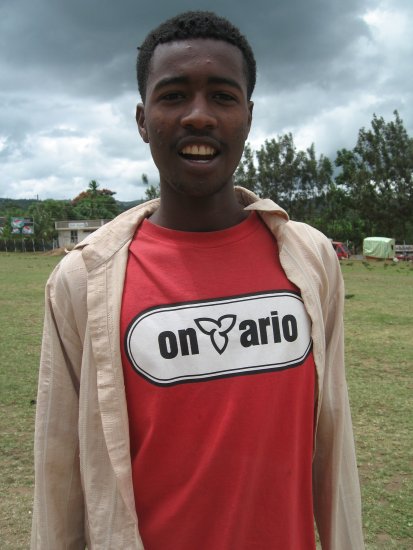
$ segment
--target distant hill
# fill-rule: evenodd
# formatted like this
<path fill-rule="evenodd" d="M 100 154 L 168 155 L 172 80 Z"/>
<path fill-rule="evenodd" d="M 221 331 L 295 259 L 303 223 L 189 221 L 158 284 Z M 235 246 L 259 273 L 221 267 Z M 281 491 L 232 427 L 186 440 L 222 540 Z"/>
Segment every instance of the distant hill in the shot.
<path fill-rule="evenodd" d="M 140 200 L 132 201 L 116 201 L 121 211 L 125 211 L 136 206 L 145 202 L 145 199 L 138 199 Z"/>
<path fill-rule="evenodd" d="M 36 199 L 18 199 L 0 198 L 0 212 L 6 209 L 10 209 L 14 208 L 17 209 L 21 209 L 25 211 L 29 208 L 31 204 L 37 202 Z"/>
<path fill-rule="evenodd" d="M 30 206 L 34 203 L 38 202 L 42 202 L 35 199 L 20 199 L 0 198 L 0 215 L 8 210 L 18 209 L 26 212 Z M 122 212 L 144 202 L 144 199 L 133 201 L 115 201 L 118 205 L 121 212 Z"/>

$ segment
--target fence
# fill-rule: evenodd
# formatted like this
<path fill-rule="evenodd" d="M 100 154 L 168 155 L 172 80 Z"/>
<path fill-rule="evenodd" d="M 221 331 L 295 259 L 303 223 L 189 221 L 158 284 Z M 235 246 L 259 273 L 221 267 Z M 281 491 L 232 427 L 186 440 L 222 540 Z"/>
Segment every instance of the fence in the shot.
<path fill-rule="evenodd" d="M 0 251 L 5 252 L 44 252 L 52 250 L 58 248 L 58 240 L 48 241 L 43 240 L 45 239 L 38 239 L 26 238 L 16 238 L 10 239 L 0 238 Z"/>

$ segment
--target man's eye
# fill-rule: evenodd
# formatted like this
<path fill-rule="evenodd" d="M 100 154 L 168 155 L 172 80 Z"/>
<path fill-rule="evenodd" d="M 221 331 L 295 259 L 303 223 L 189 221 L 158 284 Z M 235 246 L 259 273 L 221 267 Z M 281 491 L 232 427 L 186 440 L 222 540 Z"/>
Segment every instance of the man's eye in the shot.
<path fill-rule="evenodd" d="M 165 101 L 175 101 L 183 98 L 184 96 L 182 93 L 178 92 L 169 92 L 171 93 L 164 94 L 161 99 Z"/>
<path fill-rule="evenodd" d="M 213 95 L 216 100 L 226 103 L 233 102 L 237 101 L 233 95 L 223 92 L 219 92 Z"/>

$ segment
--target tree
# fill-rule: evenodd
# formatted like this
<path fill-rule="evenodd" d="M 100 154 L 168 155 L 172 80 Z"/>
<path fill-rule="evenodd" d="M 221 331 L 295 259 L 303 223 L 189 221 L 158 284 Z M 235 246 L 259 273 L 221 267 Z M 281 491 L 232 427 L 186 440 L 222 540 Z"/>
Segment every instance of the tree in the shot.
<path fill-rule="evenodd" d="M 79 195 L 72 200 L 73 211 L 74 219 L 111 219 L 118 215 L 120 211 L 117 203 L 113 196 L 117 193 L 107 189 L 99 189 L 99 183 L 95 180 L 91 180 L 86 191 L 81 192 Z"/>
<path fill-rule="evenodd" d="M 155 185 L 151 184 L 150 186 L 148 178 L 146 174 L 142 174 L 141 178 L 144 185 L 149 185 L 148 188 L 145 191 L 145 200 L 150 200 L 161 197 L 160 196 L 160 184 Z"/>
<path fill-rule="evenodd" d="M 57 232 L 55 228 L 55 221 L 69 219 L 73 217 L 72 211 L 72 207 L 69 201 L 46 199 L 47 200 L 34 202 L 28 209 L 28 215 L 34 219 L 34 225 L 35 237 L 49 241 L 57 237 Z"/>
<path fill-rule="evenodd" d="M 95 180 L 91 180 L 88 185 L 88 186 L 90 193 L 91 196 L 97 196 L 98 192 L 99 183 Z"/>
<path fill-rule="evenodd" d="M 254 192 L 257 192 L 257 172 L 256 168 L 254 164 L 254 153 L 249 143 L 247 143 L 244 148 L 243 156 L 237 169 L 234 175 L 234 183 L 238 185 L 248 189 Z"/>
<path fill-rule="evenodd" d="M 341 170 L 336 179 L 337 184 L 343 187 L 349 194 L 353 207 L 364 221 L 366 233 L 368 235 L 378 234 L 395 238 L 401 241 L 413 240 L 412 214 L 413 210 L 413 140 L 408 136 L 398 112 L 394 110 L 394 120 L 388 123 L 381 117 L 373 116 L 370 129 L 361 128 L 359 132 L 357 142 L 353 150 L 342 149 L 338 151 L 335 163 Z"/>
<path fill-rule="evenodd" d="M 298 170 L 299 174 L 293 203 L 291 207 L 291 216 L 299 220 L 314 224 L 320 211 L 324 208 L 327 194 L 331 190 L 332 182 L 333 170 L 331 161 L 326 157 L 322 155 L 317 159 L 314 143 L 304 152 L 300 151 L 297 155 L 299 162 Z"/>
<path fill-rule="evenodd" d="M 314 144 L 305 151 L 297 150 L 291 132 L 275 139 L 266 140 L 259 150 L 254 152 L 248 143 L 245 148 L 243 156 L 234 177 L 235 184 L 247 187 L 261 196 L 270 198 L 286 209 L 292 218 L 309 221 L 314 217 L 326 190 L 332 182 L 332 164 L 327 157 L 322 156 L 317 160 Z"/>

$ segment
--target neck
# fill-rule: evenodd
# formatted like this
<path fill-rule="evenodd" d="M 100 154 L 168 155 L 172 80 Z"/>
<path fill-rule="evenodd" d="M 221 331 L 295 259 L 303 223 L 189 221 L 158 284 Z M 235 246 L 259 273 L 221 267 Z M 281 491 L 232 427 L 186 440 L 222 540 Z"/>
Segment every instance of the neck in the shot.
<path fill-rule="evenodd" d="M 233 226 L 243 221 L 248 215 L 244 208 L 237 200 L 234 189 L 232 186 L 215 194 L 205 197 L 193 197 L 181 194 L 171 193 L 166 189 L 161 187 L 161 199 L 160 206 L 151 217 L 152 222 L 163 227 L 176 230 L 194 232 L 202 232 L 222 230 Z"/>

